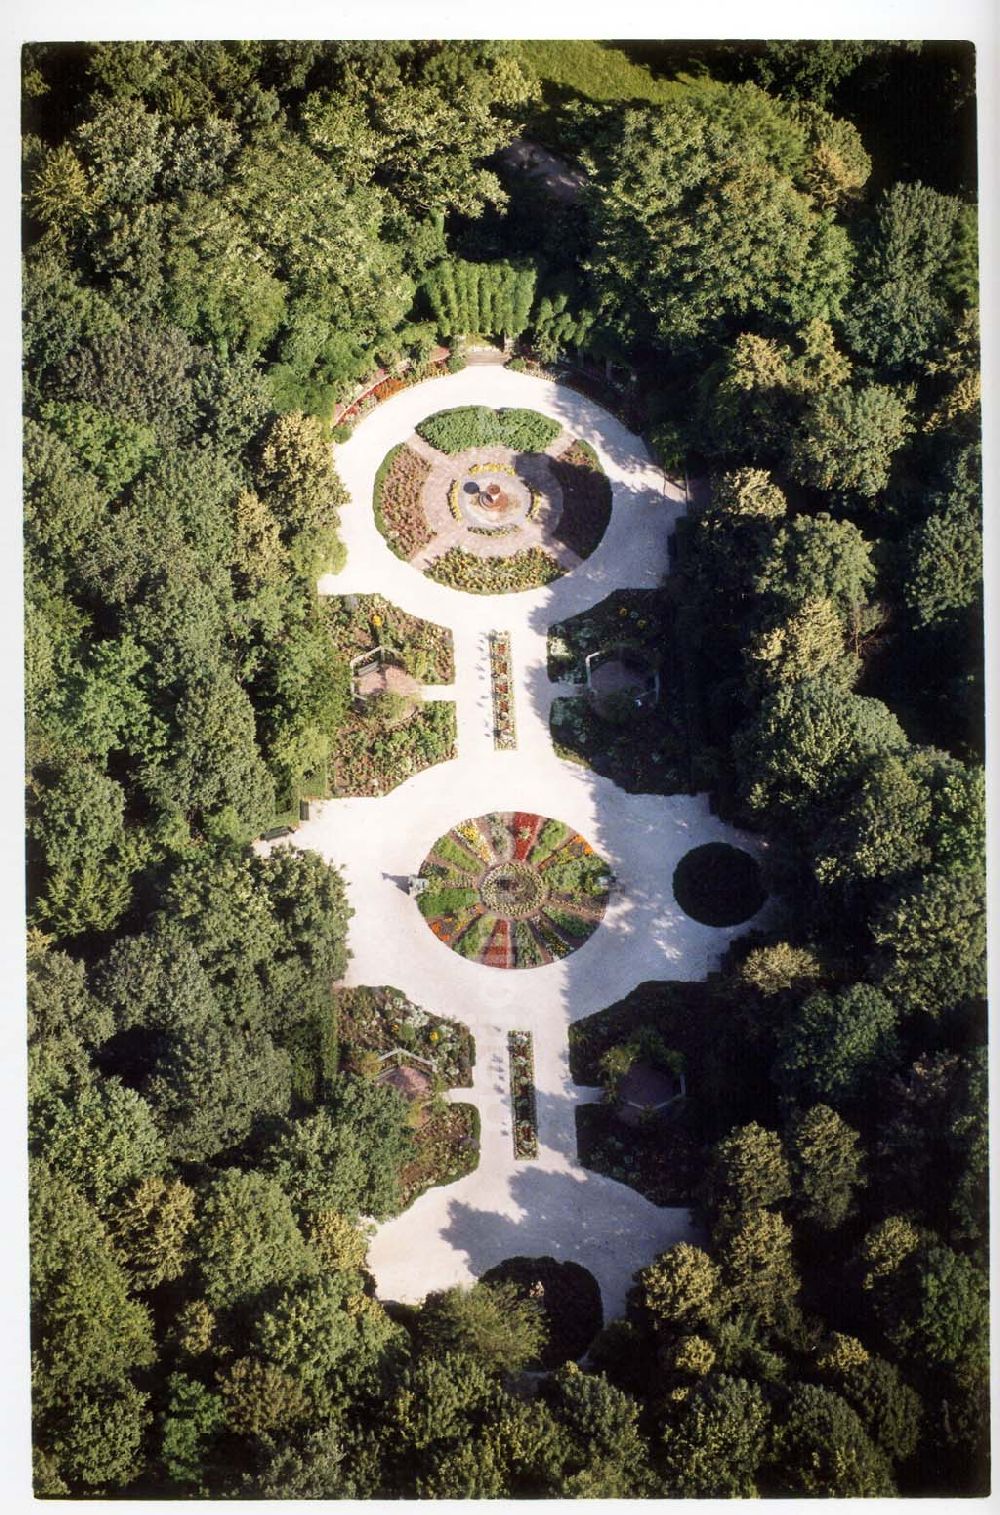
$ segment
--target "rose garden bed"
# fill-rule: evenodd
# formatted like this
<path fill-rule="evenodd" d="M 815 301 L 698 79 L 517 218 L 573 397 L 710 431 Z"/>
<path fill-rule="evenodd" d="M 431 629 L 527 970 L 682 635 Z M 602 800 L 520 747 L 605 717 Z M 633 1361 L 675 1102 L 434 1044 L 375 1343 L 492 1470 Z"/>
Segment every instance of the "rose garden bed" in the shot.
<path fill-rule="evenodd" d="M 489 641 L 494 738 L 494 746 L 499 750 L 509 750 L 516 747 L 516 735 L 510 637 L 507 632 L 491 632 Z"/>
<path fill-rule="evenodd" d="M 611 881 L 609 867 L 583 838 L 562 822 L 523 812 L 493 813 L 459 823 L 436 842 L 419 870 L 425 883 L 417 904 L 436 937 L 460 955 L 487 966 L 503 968 L 541 967 L 579 948 L 596 929 L 604 913 Z"/>

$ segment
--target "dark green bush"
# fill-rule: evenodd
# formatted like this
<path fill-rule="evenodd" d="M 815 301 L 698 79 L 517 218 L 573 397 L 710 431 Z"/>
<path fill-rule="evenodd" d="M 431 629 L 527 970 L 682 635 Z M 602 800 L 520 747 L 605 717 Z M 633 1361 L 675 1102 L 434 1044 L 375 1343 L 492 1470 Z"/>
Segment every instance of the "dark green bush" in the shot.
<path fill-rule="evenodd" d="M 757 861 L 747 852 L 724 843 L 711 843 L 694 849 L 683 857 L 674 872 L 673 889 L 678 903 L 685 913 L 703 924 L 719 927 L 737 925 L 757 913 L 766 897 Z"/>

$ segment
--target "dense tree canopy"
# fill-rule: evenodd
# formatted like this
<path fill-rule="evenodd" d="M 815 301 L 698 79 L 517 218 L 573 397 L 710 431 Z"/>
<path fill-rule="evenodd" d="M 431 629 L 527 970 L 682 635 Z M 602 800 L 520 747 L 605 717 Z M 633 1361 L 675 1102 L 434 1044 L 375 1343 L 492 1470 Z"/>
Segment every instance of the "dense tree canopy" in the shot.
<path fill-rule="evenodd" d="M 981 1494 L 987 1485 L 986 1126 L 981 464 L 975 170 L 960 140 L 975 100 L 970 47 L 919 43 L 599 44 L 388 41 L 30 43 L 24 51 L 24 447 L 29 1046 L 35 1486 L 39 1497 L 336 1499 L 834 1497 Z M 711 977 L 686 1049 L 687 1094 L 665 1127 L 661 1164 L 707 1224 L 700 1238 L 636 1260 L 626 1319 L 608 1323 L 586 1359 L 528 1380 L 548 1312 L 504 1285 L 478 1283 L 386 1310 L 364 1265 L 370 1229 L 413 1193 L 414 1124 L 401 1097 L 373 1082 L 364 1055 L 341 1058 L 335 986 L 346 974 L 349 911 L 340 875 L 315 853 L 249 845 L 298 817 L 300 800 L 330 793 L 338 738 L 350 713 L 350 673 L 316 580 L 343 563 L 337 516 L 347 504 L 332 445 L 384 392 L 463 362 L 466 337 L 515 342 L 521 365 L 557 364 L 690 482 L 658 657 L 679 783 L 761 838 L 776 914 Z M 505 152 L 521 139 L 556 153 L 556 188 Z"/>

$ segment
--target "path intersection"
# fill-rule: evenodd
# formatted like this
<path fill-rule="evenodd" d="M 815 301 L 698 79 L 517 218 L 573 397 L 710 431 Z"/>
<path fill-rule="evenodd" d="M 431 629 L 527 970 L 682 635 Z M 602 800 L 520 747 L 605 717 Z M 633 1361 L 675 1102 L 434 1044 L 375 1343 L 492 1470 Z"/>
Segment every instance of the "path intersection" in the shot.
<path fill-rule="evenodd" d="M 667 539 L 684 504 L 683 493 L 651 461 L 641 441 L 600 407 L 568 388 L 499 367 L 477 366 L 409 388 L 380 405 L 337 450 L 337 467 L 351 499 L 341 515 L 347 566 L 319 580 L 322 594 L 377 593 L 409 612 L 452 629 L 456 683 L 427 693 L 457 705 L 457 756 L 405 781 L 384 797 L 332 799 L 314 809 L 287 844 L 316 851 L 342 870 L 352 915 L 348 985 L 393 985 L 426 1010 L 467 1023 L 477 1047 L 472 1089 L 454 1090 L 454 1098 L 476 1104 L 482 1124 L 478 1169 L 453 1185 L 432 1188 L 374 1234 L 367 1260 L 381 1298 L 415 1303 L 429 1291 L 471 1281 L 507 1256 L 546 1255 L 583 1264 L 600 1284 L 606 1321 L 622 1313 L 632 1274 L 667 1246 L 694 1235 L 688 1210 L 657 1207 L 627 1186 L 582 1168 L 576 1156 L 574 1108 L 602 1093 L 573 1085 L 568 1062 L 568 1024 L 620 999 L 644 980 L 698 980 L 712 970 L 731 939 L 749 927 L 706 928 L 680 912 L 670 882 L 679 857 L 704 842 L 730 841 L 759 854 L 760 843 L 712 816 L 705 796 L 630 795 L 588 769 L 556 757 L 548 729 L 552 698 L 569 691 L 546 677 L 548 625 L 591 607 L 617 588 L 657 587 L 668 570 Z M 373 476 L 389 448 L 409 438 L 417 421 L 436 411 L 469 404 L 522 407 L 548 414 L 595 449 L 613 487 L 613 515 L 601 544 L 585 562 L 545 588 L 493 596 L 464 593 L 430 579 L 393 555 L 375 526 L 372 506 Z M 617 882 L 602 924 L 579 950 L 542 968 L 503 971 L 466 960 L 437 940 L 397 880 L 415 872 L 437 838 L 459 821 L 494 811 L 526 811 L 566 821 L 609 860 Z M 537 1161 L 514 1160 L 505 1037 L 511 1028 L 533 1035 L 539 1145 Z M 517 749 L 497 752 L 493 740 L 488 633 L 511 633 Z"/>

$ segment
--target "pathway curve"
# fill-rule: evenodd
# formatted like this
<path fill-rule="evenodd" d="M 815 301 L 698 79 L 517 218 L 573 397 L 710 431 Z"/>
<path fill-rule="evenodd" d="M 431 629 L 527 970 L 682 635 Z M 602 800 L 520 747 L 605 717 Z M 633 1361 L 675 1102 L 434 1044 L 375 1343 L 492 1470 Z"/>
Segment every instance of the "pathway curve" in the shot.
<path fill-rule="evenodd" d="M 560 688 L 546 678 L 546 632 L 550 623 L 589 607 L 618 587 L 655 587 L 668 570 L 667 539 L 684 497 L 650 460 L 641 441 L 600 407 L 568 388 L 488 365 L 409 388 L 378 407 L 337 451 L 337 466 L 351 499 L 341 519 L 348 560 L 343 572 L 320 580 L 321 593 L 379 593 L 409 612 L 451 627 L 455 640 L 457 757 L 412 777 L 385 797 L 336 799 L 319 806 L 286 844 L 315 850 L 342 869 L 351 908 L 349 985 L 392 984 L 429 1010 L 469 1024 L 478 1045 L 473 1087 L 453 1096 L 477 1104 L 483 1129 L 477 1171 L 452 1185 L 432 1189 L 376 1232 L 367 1258 L 381 1298 L 413 1302 L 432 1290 L 470 1281 L 509 1255 L 549 1255 L 583 1263 L 599 1280 L 607 1320 L 621 1313 L 633 1272 L 666 1246 L 693 1234 L 688 1210 L 658 1208 L 627 1187 L 581 1168 L 576 1156 L 574 1108 L 597 1094 L 572 1085 L 568 1061 L 568 1024 L 621 998 L 643 980 L 703 979 L 739 929 L 712 929 L 685 917 L 673 898 L 670 878 L 681 855 L 706 841 L 732 840 L 758 853 L 760 840 L 736 833 L 711 814 L 705 797 L 630 795 L 589 770 L 556 758 L 549 734 L 549 709 Z M 594 447 L 613 485 L 613 515 L 600 547 L 575 570 L 543 589 L 495 596 L 468 595 L 434 582 L 394 556 L 375 527 L 371 505 L 374 475 L 387 450 L 410 435 L 416 422 L 434 411 L 466 404 L 517 405 L 547 413 Z M 463 818 L 505 809 L 549 814 L 574 826 L 610 861 L 618 882 L 601 926 L 578 951 L 543 968 L 503 971 L 467 961 L 436 940 L 395 878 L 413 873 L 438 837 Z M 533 1033 L 540 1156 L 530 1163 L 513 1159 L 505 1034 L 516 1027 Z M 487 633 L 495 629 L 511 632 L 517 748 L 494 750 Z"/>

